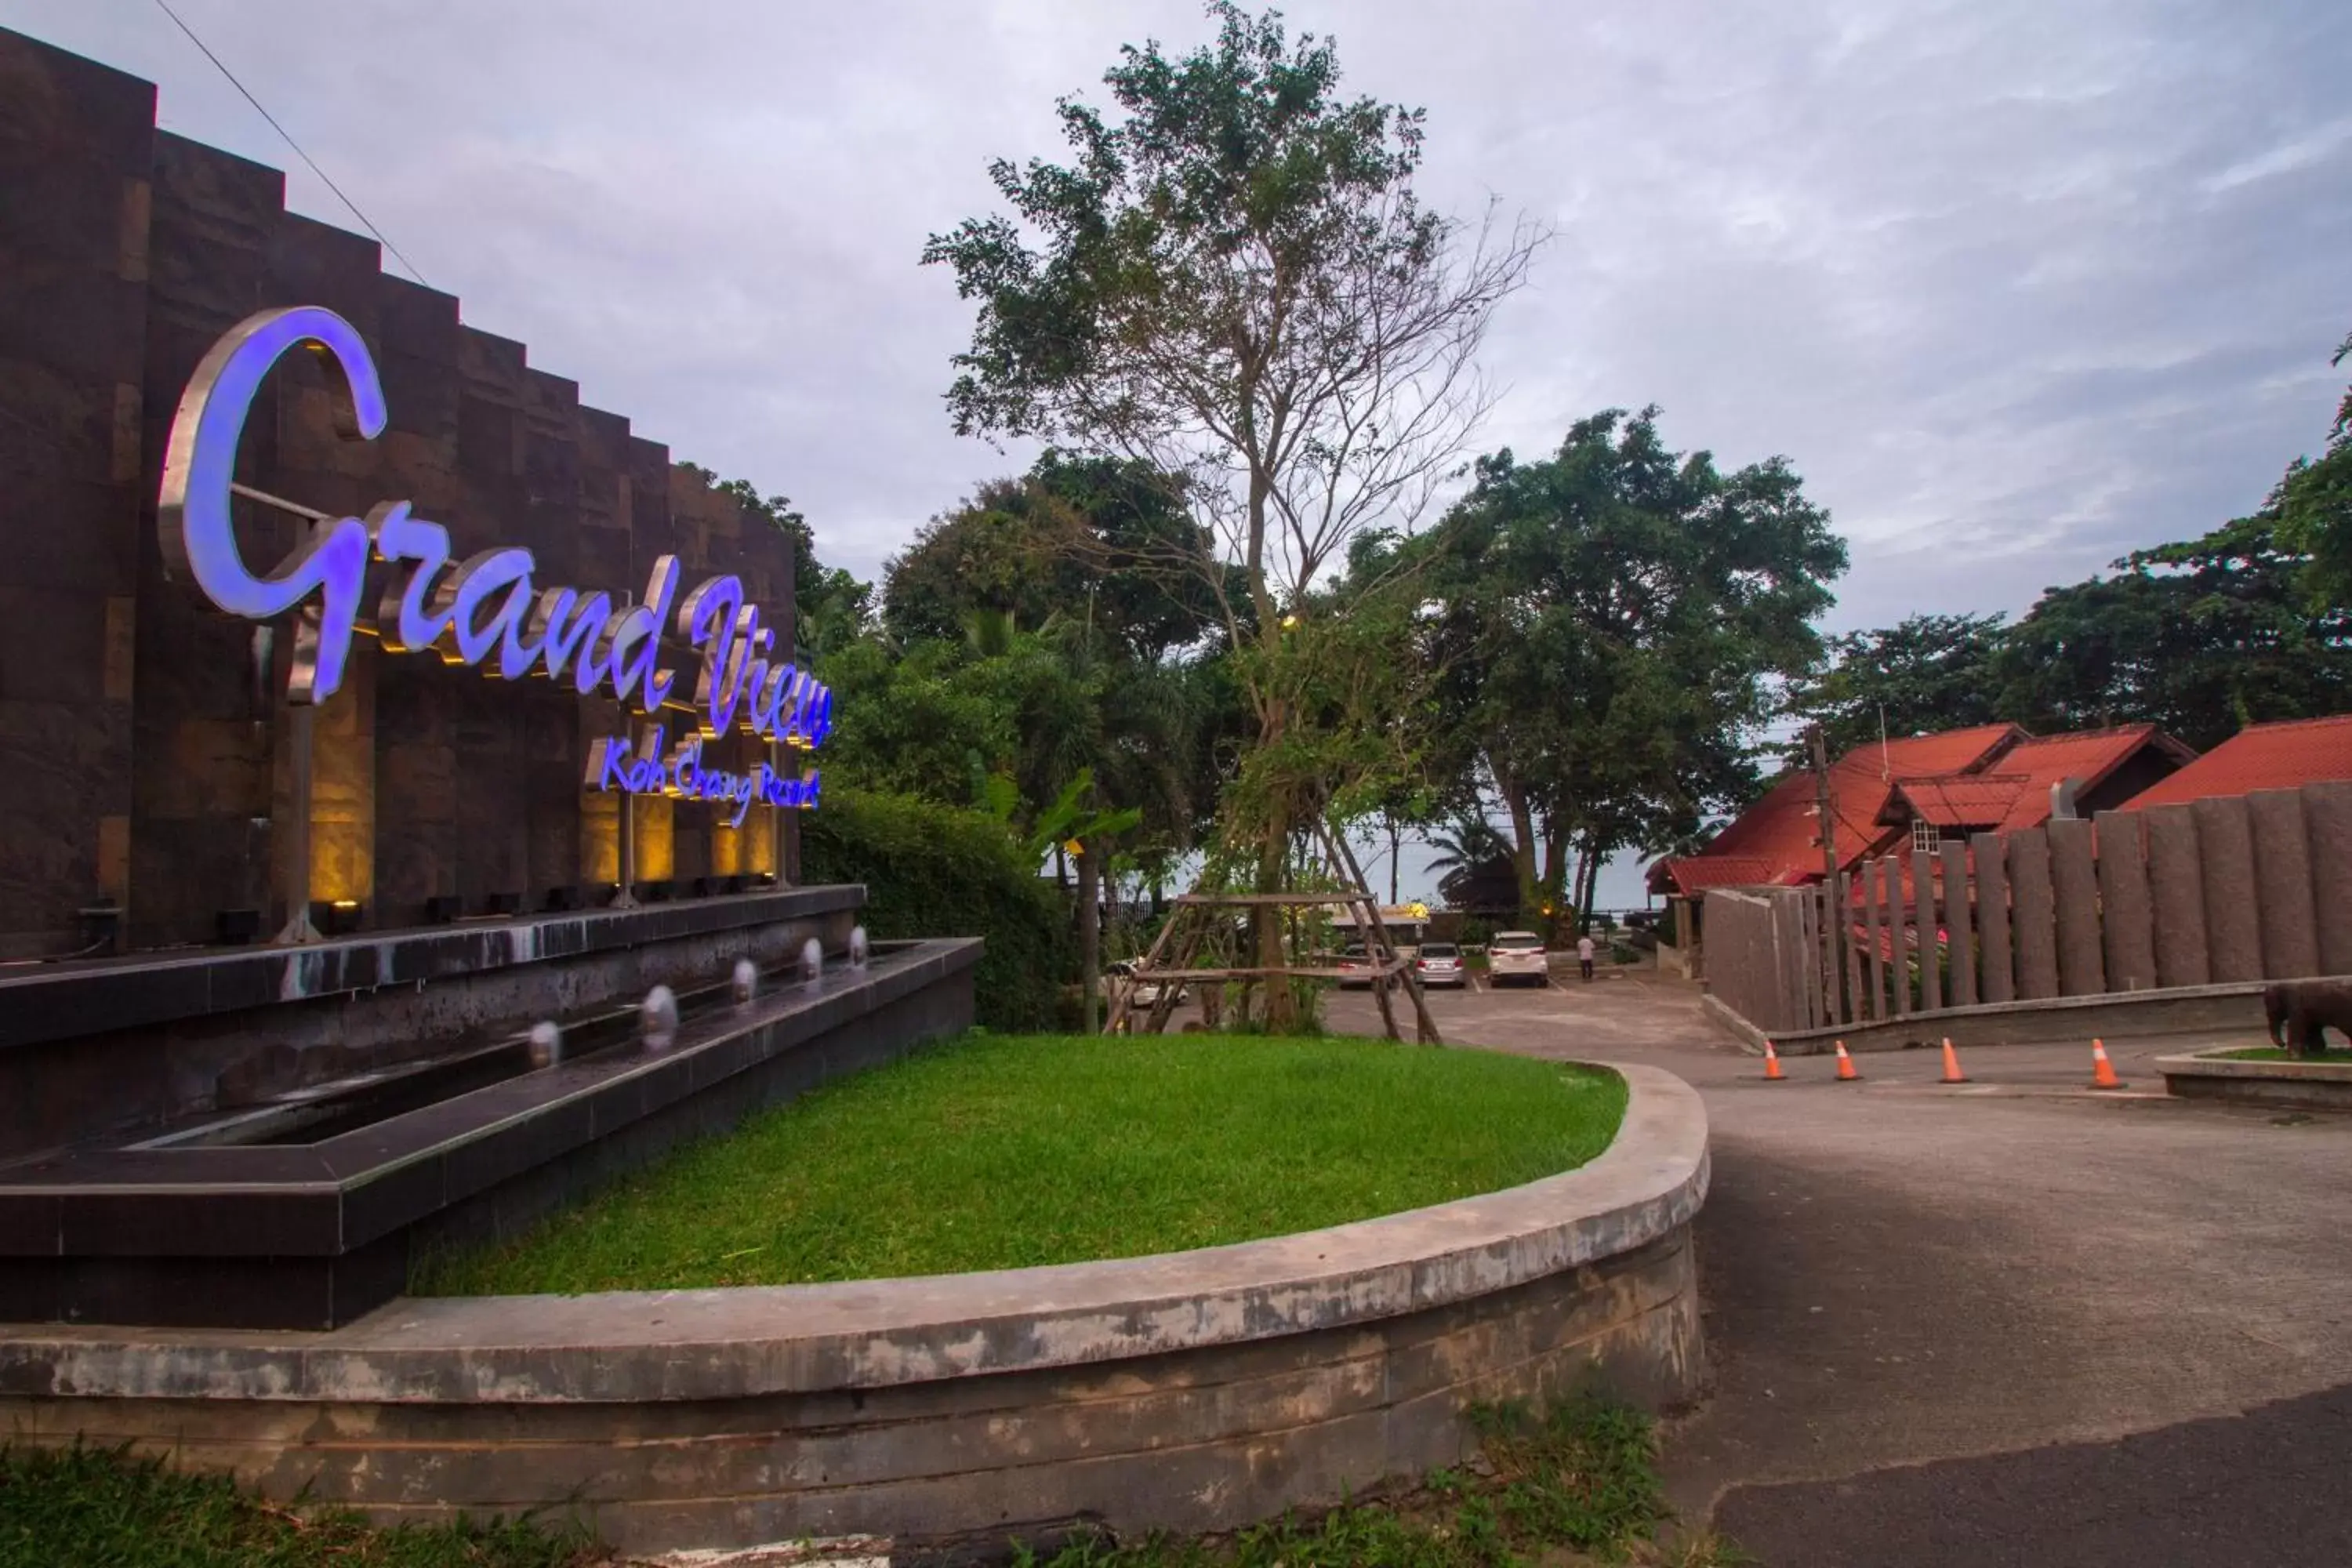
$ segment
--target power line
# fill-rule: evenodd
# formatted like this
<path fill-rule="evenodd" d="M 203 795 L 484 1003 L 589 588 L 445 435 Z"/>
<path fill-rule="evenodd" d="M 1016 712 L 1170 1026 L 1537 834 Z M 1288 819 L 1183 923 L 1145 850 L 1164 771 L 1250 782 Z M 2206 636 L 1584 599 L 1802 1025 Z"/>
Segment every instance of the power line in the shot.
<path fill-rule="evenodd" d="M 165 0 L 154 0 L 157 5 L 306 164 L 344 205 L 358 220 L 421 284 L 430 287 L 420 271 L 308 153 L 219 58 Z"/>

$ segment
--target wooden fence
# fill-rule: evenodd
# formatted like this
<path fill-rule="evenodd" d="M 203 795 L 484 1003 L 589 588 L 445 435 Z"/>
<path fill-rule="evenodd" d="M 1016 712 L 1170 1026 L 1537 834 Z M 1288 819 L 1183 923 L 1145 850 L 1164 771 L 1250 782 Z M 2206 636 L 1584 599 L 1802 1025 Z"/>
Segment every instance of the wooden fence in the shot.
<path fill-rule="evenodd" d="M 2074 819 L 1864 860 L 1831 888 L 1718 889 L 1707 894 L 1703 928 L 1709 990 L 1760 1029 L 1789 1031 L 1897 1017 L 1949 1007 L 2352 972 L 2352 783 L 2327 784 Z"/>

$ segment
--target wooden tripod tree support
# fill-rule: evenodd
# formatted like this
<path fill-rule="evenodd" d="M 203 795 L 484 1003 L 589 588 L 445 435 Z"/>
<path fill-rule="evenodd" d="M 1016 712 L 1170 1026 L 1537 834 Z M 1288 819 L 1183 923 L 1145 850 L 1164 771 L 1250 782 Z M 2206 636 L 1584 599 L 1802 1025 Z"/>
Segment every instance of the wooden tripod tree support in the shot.
<path fill-rule="evenodd" d="M 1121 1033 L 1130 1016 L 1130 998 L 1142 984 L 1157 984 L 1159 994 L 1137 1032 L 1164 1033 L 1182 985 L 1238 980 L 1346 979 L 1362 972 L 1307 964 L 1193 966 L 1222 910 L 1264 907 L 1301 908 L 1337 905 L 1345 907 L 1362 936 L 1387 1038 L 1402 1040 L 1391 992 L 1391 981 L 1401 977 L 1414 1009 L 1418 1041 L 1431 1045 L 1444 1045 L 1412 964 L 1398 952 L 1345 838 L 1318 819 L 1313 826 L 1317 840 L 1342 888 L 1328 891 L 1281 893 L 1192 893 L 1178 896 L 1165 925 L 1113 1003 L 1105 1031 Z"/>

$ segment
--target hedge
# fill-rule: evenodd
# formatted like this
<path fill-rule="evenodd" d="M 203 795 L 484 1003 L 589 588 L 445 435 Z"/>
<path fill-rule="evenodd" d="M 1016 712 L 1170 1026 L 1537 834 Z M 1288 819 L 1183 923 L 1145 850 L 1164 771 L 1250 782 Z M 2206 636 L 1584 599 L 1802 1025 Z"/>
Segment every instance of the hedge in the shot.
<path fill-rule="evenodd" d="M 1075 973 L 1075 942 L 1060 900 L 1024 859 L 1003 826 L 984 815 L 898 795 L 829 786 L 821 807 L 801 816 L 802 881 L 811 884 L 860 882 L 868 889 L 864 923 L 876 940 L 968 935 L 983 937 L 986 949 L 976 976 L 977 1021 L 993 1028 L 1036 1031 L 1055 1026 L 1056 988 Z"/>

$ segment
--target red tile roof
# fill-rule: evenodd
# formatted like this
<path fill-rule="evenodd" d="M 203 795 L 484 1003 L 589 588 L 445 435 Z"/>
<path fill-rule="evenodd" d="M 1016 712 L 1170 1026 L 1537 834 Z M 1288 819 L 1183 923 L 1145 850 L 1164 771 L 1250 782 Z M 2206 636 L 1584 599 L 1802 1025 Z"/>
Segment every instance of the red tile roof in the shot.
<path fill-rule="evenodd" d="M 2352 714 L 2329 718 L 2252 725 L 2129 801 L 2124 808 L 2132 810 L 2210 797 L 2240 795 L 2260 790 L 2294 787 L 2309 783 L 2352 779 Z"/>
<path fill-rule="evenodd" d="M 1663 862 L 1660 868 L 1675 892 L 1685 897 L 1696 895 L 1709 888 L 1772 885 L 1781 879 L 1787 868 L 1765 857 L 1702 855 L 1681 858 Z"/>
<path fill-rule="evenodd" d="M 1965 773 L 1988 763 L 2025 733 L 2014 725 L 1997 724 L 1869 743 L 1842 756 L 1831 768 L 1836 819 L 1833 838 L 1840 868 L 1849 868 L 1888 834 L 1877 822 L 1897 778 Z M 1818 878 L 1823 862 L 1813 815 L 1816 784 L 1809 770 L 1798 769 L 1784 774 L 1761 798 L 1725 826 L 1699 855 L 1661 863 L 1654 874 L 1679 880 L 1679 866 L 1733 858 L 1761 859 L 1779 868 L 1773 881 L 1796 882 Z"/>
<path fill-rule="evenodd" d="M 2017 805 L 2019 795 L 2029 781 L 2025 775 L 2008 772 L 2008 756 L 1999 764 L 2005 771 L 1993 774 L 1973 774 L 1952 778 L 1897 779 L 1884 815 L 1894 826 L 1918 817 L 1944 830 L 1988 829 L 2001 824 Z"/>
<path fill-rule="evenodd" d="M 2089 791 L 2146 745 L 2158 746 L 2184 763 L 2192 760 L 2193 752 L 2150 723 L 2025 740 L 2002 756 L 1999 763 L 2001 773 L 2024 775 L 2024 783 L 2010 813 L 1999 823 L 1997 830 L 2006 832 L 2043 825 L 2050 816 L 2053 786 L 2071 778 L 2081 791 Z"/>

